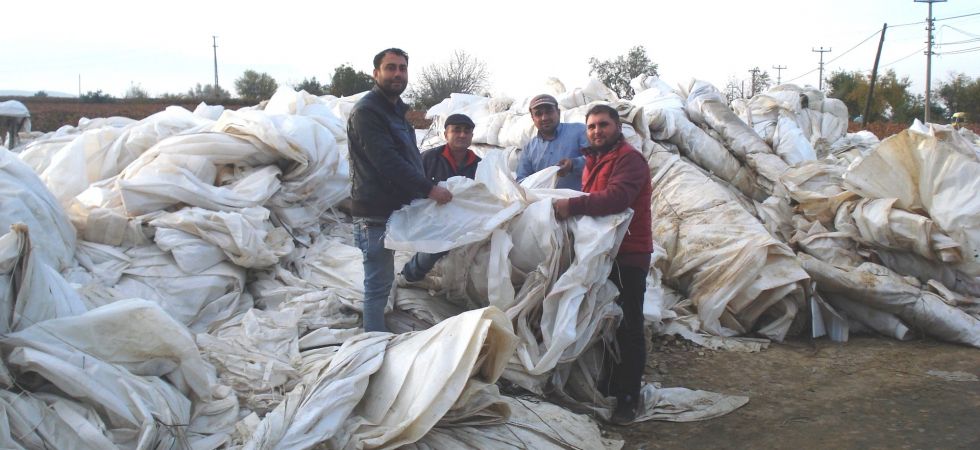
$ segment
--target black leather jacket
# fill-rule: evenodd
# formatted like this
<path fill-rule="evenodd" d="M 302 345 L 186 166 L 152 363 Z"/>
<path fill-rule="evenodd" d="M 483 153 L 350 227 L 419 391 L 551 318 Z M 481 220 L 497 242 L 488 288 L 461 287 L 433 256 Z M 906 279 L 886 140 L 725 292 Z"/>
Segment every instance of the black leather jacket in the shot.
<path fill-rule="evenodd" d="M 388 101 L 376 85 L 372 90 L 356 103 L 351 112 L 348 123 L 349 157 L 351 173 L 352 216 L 386 221 L 391 213 L 414 199 L 426 197 L 434 184 L 424 173 L 414 129 L 405 117 L 409 107 L 399 99 L 395 105 Z"/>

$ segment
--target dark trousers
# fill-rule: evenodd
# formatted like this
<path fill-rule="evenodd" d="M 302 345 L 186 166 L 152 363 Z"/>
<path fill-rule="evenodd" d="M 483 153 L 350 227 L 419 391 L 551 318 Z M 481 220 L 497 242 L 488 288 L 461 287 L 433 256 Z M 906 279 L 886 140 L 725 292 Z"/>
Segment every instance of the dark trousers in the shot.
<path fill-rule="evenodd" d="M 617 300 L 623 311 L 623 317 L 616 331 L 616 340 L 620 355 L 620 362 L 610 362 L 610 371 L 608 379 L 607 393 L 620 398 L 630 395 L 634 400 L 639 398 L 642 376 L 646 363 L 646 351 L 644 329 L 644 319 L 642 311 L 648 268 L 623 266 L 615 263 L 609 277 L 620 290 L 620 294 Z"/>

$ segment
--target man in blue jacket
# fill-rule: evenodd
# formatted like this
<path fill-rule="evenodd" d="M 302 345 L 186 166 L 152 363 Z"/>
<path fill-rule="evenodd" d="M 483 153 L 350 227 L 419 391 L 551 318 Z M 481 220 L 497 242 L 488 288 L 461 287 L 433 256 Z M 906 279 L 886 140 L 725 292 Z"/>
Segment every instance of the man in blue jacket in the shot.
<path fill-rule="evenodd" d="M 585 160 L 580 150 L 589 146 L 586 134 L 585 125 L 580 123 L 561 123 L 558 102 L 552 95 L 542 94 L 533 98 L 529 104 L 529 110 L 534 124 L 538 132 L 521 152 L 519 164 L 516 173 L 516 180 L 520 181 L 532 174 L 551 166 L 560 166 L 559 177 L 556 187 L 581 191 L 582 172 Z"/>
<path fill-rule="evenodd" d="M 392 212 L 418 198 L 430 198 L 442 205 L 452 199 L 452 194 L 429 179 L 424 173 L 414 129 L 405 117 L 408 107 L 399 97 L 407 87 L 408 71 L 408 54 L 401 49 L 389 48 L 374 56 L 374 88 L 354 105 L 348 123 L 349 156 L 351 172 L 351 208 L 355 221 L 355 239 L 363 254 L 364 278 L 363 318 L 365 331 L 388 331 L 384 322 L 384 312 L 394 278 L 394 264 L 393 251 L 384 247 L 386 224 Z"/>

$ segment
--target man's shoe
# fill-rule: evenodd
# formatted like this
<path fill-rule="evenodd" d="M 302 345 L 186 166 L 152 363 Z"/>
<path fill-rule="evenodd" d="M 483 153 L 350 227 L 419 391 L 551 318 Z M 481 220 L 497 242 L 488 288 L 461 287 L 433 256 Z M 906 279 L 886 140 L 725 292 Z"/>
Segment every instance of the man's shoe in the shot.
<path fill-rule="evenodd" d="M 617 399 L 617 403 L 610 420 L 611 423 L 622 426 L 629 425 L 635 421 L 637 413 L 637 399 L 632 396 L 628 395 Z"/>
<path fill-rule="evenodd" d="M 398 273 L 396 277 L 395 283 L 397 287 L 404 288 L 410 288 L 428 290 L 433 290 L 434 287 L 432 282 L 427 277 L 420 280 L 414 281 L 409 281 L 403 273 Z"/>

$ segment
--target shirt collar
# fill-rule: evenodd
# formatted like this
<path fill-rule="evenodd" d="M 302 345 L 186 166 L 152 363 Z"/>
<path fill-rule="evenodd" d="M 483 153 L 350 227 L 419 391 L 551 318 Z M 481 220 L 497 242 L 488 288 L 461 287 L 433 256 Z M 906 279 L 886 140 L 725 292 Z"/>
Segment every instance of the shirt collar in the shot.
<path fill-rule="evenodd" d="M 456 162 L 452 155 L 450 148 L 447 143 L 443 149 L 442 155 L 449 163 L 455 173 L 459 173 L 459 169 L 456 165 Z M 471 165 L 477 159 L 475 154 L 471 149 L 467 149 L 464 165 L 464 167 Z"/>

